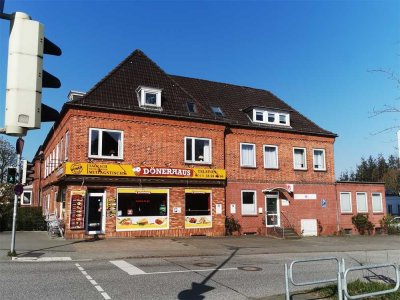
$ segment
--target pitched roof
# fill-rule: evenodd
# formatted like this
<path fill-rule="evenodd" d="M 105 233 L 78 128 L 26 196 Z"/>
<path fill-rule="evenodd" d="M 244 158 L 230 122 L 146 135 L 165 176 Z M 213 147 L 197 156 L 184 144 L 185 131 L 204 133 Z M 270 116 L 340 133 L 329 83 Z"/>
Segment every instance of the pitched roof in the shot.
<path fill-rule="evenodd" d="M 123 61 L 91 89 L 84 97 L 68 102 L 66 106 L 74 106 L 108 110 L 115 110 L 127 113 L 137 113 L 171 117 L 181 117 L 211 122 L 222 122 L 232 126 L 239 126 L 297 132 L 336 137 L 334 133 L 323 129 L 302 115 L 270 92 L 264 90 L 222 83 L 167 74 L 140 50 L 136 50 Z M 251 107 L 262 107 L 290 113 L 290 127 L 264 124 L 260 125 L 252 123 L 245 110 Z M 144 86 L 162 89 L 162 110 L 147 110 L 139 106 L 136 90 L 140 86 Z M 212 111 L 211 106 L 219 106 L 224 114 L 223 118 L 216 116 Z M 196 103 L 196 113 L 190 113 L 187 108 L 187 102 Z"/>

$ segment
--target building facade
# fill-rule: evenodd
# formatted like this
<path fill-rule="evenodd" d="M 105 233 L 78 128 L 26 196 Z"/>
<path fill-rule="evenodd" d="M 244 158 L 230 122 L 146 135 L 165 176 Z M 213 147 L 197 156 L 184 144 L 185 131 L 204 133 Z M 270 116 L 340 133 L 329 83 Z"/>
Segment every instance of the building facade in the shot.
<path fill-rule="evenodd" d="M 383 184 L 359 185 L 334 182 L 334 148 L 335 134 L 321 128 L 272 94 L 263 90 L 167 74 L 138 49 L 85 94 L 73 92 L 62 109 L 60 118 L 53 127 L 34 159 L 37 177 L 33 184 L 32 201 L 41 205 L 45 213 L 55 213 L 64 220 L 67 238 L 80 238 L 95 234 L 107 237 L 225 235 L 225 216 L 232 216 L 241 223 L 243 233 L 269 234 L 278 227 L 290 227 L 303 235 L 331 234 L 348 225 L 348 219 L 342 215 L 341 205 L 347 205 L 346 191 L 358 196 L 351 201 L 363 203 L 358 193 L 366 192 L 368 199 L 377 205 L 377 193 L 381 194 L 380 202 L 384 202 Z M 382 211 L 371 210 L 374 222 L 386 211 L 382 204 Z"/>

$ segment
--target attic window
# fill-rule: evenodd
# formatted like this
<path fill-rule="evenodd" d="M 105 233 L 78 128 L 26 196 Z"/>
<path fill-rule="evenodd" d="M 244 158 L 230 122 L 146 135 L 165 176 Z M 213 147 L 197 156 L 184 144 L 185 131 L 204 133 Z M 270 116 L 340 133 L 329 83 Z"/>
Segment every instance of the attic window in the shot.
<path fill-rule="evenodd" d="M 220 107 L 215 106 L 211 106 L 211 108 L 213 112 L 216 115 L 214 116 L 220 117 L 224 117 L 224 115 Z"/>
<path fill-rule="evenodd" d="M 187 102 L 187 108 L 190 113 L 196 113 L 197 111 L 195 103 L 191 102 Z"/>
<path fill-rule="evenodd" d="M 139 86 L 136 90 L 139 101 L 139 106 L 143 107 L 161 108 L 161 89 L 151 88 L 149 87 Z"/>
<path fill-rule="evenodd" d="M 290 117 L 289 113 L 272 111 L 260 109 L 253 109 L 252 112 L 251 118 L 254 123 L 261 123 L 279 125 L 290 126 Z"/>

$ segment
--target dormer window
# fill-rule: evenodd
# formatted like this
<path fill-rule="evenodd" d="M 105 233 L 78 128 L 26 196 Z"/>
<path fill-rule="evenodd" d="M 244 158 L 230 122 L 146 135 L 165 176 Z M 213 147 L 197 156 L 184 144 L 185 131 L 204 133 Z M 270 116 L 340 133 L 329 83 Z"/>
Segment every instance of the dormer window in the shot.
<path fill-rule="evenodd" d="M 197 111 L 195 103 L 191 102 L 187 102 L 187 108 L 190 113 L 196 113 Z"/>
<path fill-rule="evenodd" d="M 139 86 L 136 91 L 138 96 L 139 101 L 139 105 L 142 107 L 159 108 L 161 108 L 161 89 L 151 88 L 149 87 Z"/>
<path fill-rule="evenodd" d="M 250 115 L 253 122 L 258 123 L 281 125 L 290 126 L 290 118 L 289 113 L 272 111 L 261 109 L 253 109 L 252 111 L 252 115 Z"/>
<path fill-rule="evenodd" d="M 215 116 L 220 117 L 224 117 L 224 115 L 220 107 L 216 106 L 211 106 L 211 108 Z"/>

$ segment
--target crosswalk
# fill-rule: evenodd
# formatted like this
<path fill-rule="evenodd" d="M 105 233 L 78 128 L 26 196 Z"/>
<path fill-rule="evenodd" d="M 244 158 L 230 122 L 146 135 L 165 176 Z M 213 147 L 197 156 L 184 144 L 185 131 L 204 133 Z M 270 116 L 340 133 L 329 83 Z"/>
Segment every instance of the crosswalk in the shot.
<path fill-rule="evenodd" d="M 137 276 L 138 275 L 147 275 L 164 274 L 179 273 L 200 272 L 209 272 L 238 270 L 238 268 L 237 267 L 229 268 L 216 268 L 200 269 L 196 269 L 172 270 L 164 271 L 146 272 L 139 268 L 129 263 L 124 260 L 112 260 L 114 261 L 109 261 L 109 262 L 128 274 L 129 275 Z"/>

